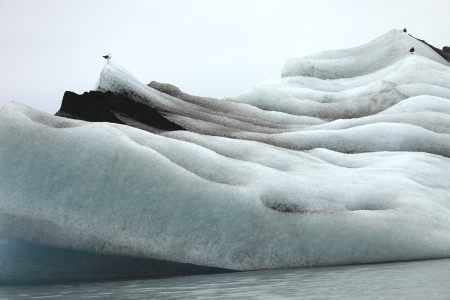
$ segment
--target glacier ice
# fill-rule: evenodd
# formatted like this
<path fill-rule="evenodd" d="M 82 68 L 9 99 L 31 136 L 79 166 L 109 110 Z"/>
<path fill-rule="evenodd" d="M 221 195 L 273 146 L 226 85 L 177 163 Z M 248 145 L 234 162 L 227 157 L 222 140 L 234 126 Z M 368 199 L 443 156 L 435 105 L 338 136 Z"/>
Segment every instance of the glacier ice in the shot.
<path fill-rule="evenodd" d="M 123 125 L 75 121 L 47 115 L 17 103 L 11 103 L 2 108 L 0 120 L 2 164 L 0 185 L 2 205 L 0 212 L 0 237 L 60 247 L 82 249 L 96 252 L 138 256 L 239 270 L 245 270 L 387 261 L 440 257 L 450 255 L 449 208 L 448 193 L 450 182 L 447 175 L 450 159 L 422 152 L 382 152 L 355 154 L 345 154 L 323 149 L 299 152 L 250 141 L 208 136 L 182 131 L 169 132 L 166 136 L 156 135 Z"/>
<path fill-rule="evenodd" d="M 86 251 L 40 245 L 27 242 L 10 240 L 0 240 L 0 284 L 21 284 L 76 281 L 135 278 L 163 277 L 198 274 L 205 274 L 231 272 L 227 270 L 159 260 L 128 256 L 108 255 Z"/>
<path fill-rule="evenodd" d="M 394 29 L 382 36 L 369 43 L 355 48 L 322 52 L 301 58 L 297 58 L 289 59 L 282 71 L 282 77 L 301 76 L 315 77 L 325 79 L 333 79 L 354 77 L 369 74 L 391 65 L 404 58 L 405 56 L 410 55 L 409 50 L 411 47 L 415 47 L 415 53 L 423 57 L 445 65 L 450 66 L 448 62 L 431 48 L 422 42 L 399 30 Z"/>
<path fill-rule="evenodd" d="M 357 153 L 375 151 L 418 151 L 450 156 L 450 140 L 448 134 L 449 116 L 438 111 L 407 114 L 386 115 L 382 113 L 409 99 L 406 90 L 415 96 L 431 97 L 427 93 L 447 99 L 444 90 L 448 90 L 450 79 L 450 67 L 442 65 L 424 57 L 409 54 L 403 60 L 388 68 L 389 72 L 382 70 L 362 78 L 338 79 L 340 86 L 351 87 L 336 91 L 336 84 L 328 80 L 323 80 L 323 85 L 320 90 L 301 88 L 292 81 L 286 84 L 285 80 L 264 82 L 229 101 L 216 105 L 217 100 L 206 100 L 200 104 L 182 100 L 160 92 L 134 80 L 128 80 L 123 74 L 122 67 L 109 63 L 102 72 L 99 88 L 117 93 L 126 93 L 133 90 L 133 96 L 136 101 L 155 107 L 163 111 L 168 119 L 193 132 L 210 135 L 257 141 L 285 148 L 299 150 L 308 150 L 316 148 L 325 148 L 348 153 Z M 299 82 L 305 77 L 297 77 L 295 82 Z M 262 109 L 252 108 L 248 104 L 258 106 Z M 358 87 L 355 83 L 364 84 Z"/>
<path fill-rule="evenodd" d="M 16 102 L 8 103 L 0 112 L 0 238 L 47 246 L 106 254 L 139 257 L 235 270 L 249 270 L 379 262 L 450 257 L 450 64 L 418 41 L 398 31 L 392 31 L 372 42 L 357 48 L 321 53 L 299 60 L 288 61 L 281 79 L 265 81 L 235 97 L 226 100 L 170 95 L 157 84 L 145 85 L 120 65 L 109 61 L 101 71 L 97 90 L 110 91 L 156 109 L 166 118 L 188 130 L 148 132 L 125 125 L 99 122 L 94 123 L 48 115 Z M 405 53 L 408 44 L 417 48 L 414 54 Z"/>

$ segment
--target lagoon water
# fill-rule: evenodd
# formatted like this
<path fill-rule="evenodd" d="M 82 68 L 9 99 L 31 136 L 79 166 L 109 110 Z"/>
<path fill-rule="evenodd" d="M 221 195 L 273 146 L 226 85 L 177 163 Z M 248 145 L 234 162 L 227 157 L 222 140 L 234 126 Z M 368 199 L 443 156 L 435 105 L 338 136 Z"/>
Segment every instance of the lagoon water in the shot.
<path fill-rule="evenodd" d="M 450 259 L 433 260 L 348 266 L 273 270 L 225 274 L 176 277 L 161 279 L 110 281 L 54 284 L 0 286 L 0 299 L 450 299 Z"/>

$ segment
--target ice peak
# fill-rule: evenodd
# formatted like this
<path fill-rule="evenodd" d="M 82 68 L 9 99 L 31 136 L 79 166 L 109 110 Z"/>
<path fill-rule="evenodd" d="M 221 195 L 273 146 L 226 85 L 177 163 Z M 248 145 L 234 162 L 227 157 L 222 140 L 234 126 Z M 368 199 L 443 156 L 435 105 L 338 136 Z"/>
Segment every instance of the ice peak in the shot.
<path fill-rule="evenodd" d="M 372 73 L 387 67 L 401 60 L 412 53 L 409 52 L 412 47 L 415 49 L 415 53 L 429 59 L 445 65 L 450 66 L 448 62 L 430 47 L 401 30 L 393 29 L 380 37 L 366 44 L 356 47 L 347 49 L 327 51 L 314 54 L 301 58 L 292 58 L 287 61 L 282 71 L 282 77 L 304 76 L 309 77 L 315 77 L 323 79 L 330 79 L 347 78 L 365 75 Z"/>

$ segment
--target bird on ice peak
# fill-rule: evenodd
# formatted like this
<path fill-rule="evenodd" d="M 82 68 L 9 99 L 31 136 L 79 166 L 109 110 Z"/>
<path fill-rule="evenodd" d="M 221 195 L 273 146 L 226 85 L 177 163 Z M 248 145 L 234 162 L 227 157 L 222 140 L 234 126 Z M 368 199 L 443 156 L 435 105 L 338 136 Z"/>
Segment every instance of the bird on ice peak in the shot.
<path fill-rule="evenodd" d="M 112 57 L 111 53 L 110 53 L 107 55 L 102 56 L 106 59 L 108 60 L 106 61 L 110 61 Z"/>

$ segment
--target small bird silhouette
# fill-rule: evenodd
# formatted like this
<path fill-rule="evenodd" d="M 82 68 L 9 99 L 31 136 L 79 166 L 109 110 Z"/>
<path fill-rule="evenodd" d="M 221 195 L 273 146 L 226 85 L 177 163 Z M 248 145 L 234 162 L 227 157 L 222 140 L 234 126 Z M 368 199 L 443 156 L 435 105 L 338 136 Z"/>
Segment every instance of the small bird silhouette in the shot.
<path fill-rule="evenodd" d="M 109 61 L 112 57 L 111 53 L 110 53 L 107 55 L 102 56 Z"/>
<path fill-rule="evenodd" d="M 411 53 L 413 53 L 415 50 L 413 46 L 409 51 Z"/>
<path fill-rule="evenodd" d="M 403 32 L 405 32 L 406 34 L 407 30 L 406 27 L 405 29 L 404 27 Z"/>

